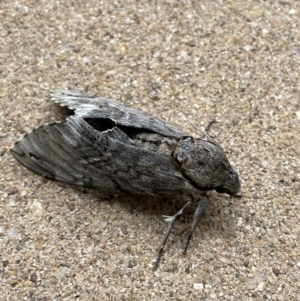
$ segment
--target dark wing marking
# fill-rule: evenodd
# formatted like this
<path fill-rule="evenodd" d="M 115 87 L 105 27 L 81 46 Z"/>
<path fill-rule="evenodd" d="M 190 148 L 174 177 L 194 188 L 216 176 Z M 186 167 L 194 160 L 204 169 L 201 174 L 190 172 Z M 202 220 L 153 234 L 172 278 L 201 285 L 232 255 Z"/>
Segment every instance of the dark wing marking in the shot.
<path fill-rule="evenodd" d="M 68 118 L 65 122 L 45 125 L 36 129 L 19 140 L 11 151 L 14 157 L 23 165 L 44 177 L 76 185 L 121 193 L 140 194 L 173 194 L 183 192 L 196 192 L 196 190 L 190 183 L 176 168 L 171 157 L 147 150 L 135 144 L 126 134 L 116 127 L 103 132 L 96 130 L 80 117 L 75 115 Z"/>
<path fill-rule="evenodd" d="M 145 112 L 138 110 L 115 101 L 90 95 L 85 93 L 66 90 L 59 90 L 52 93 L 52 100 L 75 111 L 75 114 L 83 118 L 108 118 L 114 121 L 118 125 L 129 126 L 135 128 L 147 129 L 165 136 L 179 138 L 187 135 L 186 133 L 156 118 Z"/>

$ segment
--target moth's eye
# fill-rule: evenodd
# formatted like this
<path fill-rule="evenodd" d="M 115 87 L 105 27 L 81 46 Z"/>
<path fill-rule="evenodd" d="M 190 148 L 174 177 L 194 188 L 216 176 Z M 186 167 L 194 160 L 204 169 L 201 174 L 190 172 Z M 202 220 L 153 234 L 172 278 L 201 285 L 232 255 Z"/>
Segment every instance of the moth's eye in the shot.
<path fill-rule="evenodd" d="M 197 162 L 198 165 L 203 166 L 205 165 L 205 162 L 200 160 Z"/>

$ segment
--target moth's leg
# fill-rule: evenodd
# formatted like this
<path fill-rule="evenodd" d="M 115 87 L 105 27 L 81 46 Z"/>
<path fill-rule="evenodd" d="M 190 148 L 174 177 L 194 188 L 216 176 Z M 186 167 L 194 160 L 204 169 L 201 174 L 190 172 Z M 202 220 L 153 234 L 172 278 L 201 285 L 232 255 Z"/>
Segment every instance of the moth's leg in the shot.
<path fill-rule="evenodd" d="M 210 130 L 210 129 L 214 123 L 218 122 L 213 118 L 214 119 L 211 119 L 205 129 L 205 131 L 207 134 Z"/>
<path fill-rule="evenodd" d="M 154 270 L 156 270 L 159 264 L 163 251 L 165 245 L 173 227 L 175 221 L 183 212 L 185 208 L 191 204 L 193 200 L 193 196 L 188 194 L 187 199 L 188 197 L 188 201 L 175 215 L 171 216 L 164 216 L 163 214 L 164 221 L 168 223 L 168 226 L 167 231 L 159 250 L 157 259 L 154 265 L 153 271 Z"/>
<path fill-rule="evenodd" d="M 197 207 L 194 214 L 192 223 L 190 228 L 190 232 L 188 238 L 183 254 L 186 254 L 190 241 L 195 230 L 199 222 L 201 217 L 207 206 L 209 198 L 208 197 L 204 192 L 201 196 L 201 198 L 198 203 Z"/>

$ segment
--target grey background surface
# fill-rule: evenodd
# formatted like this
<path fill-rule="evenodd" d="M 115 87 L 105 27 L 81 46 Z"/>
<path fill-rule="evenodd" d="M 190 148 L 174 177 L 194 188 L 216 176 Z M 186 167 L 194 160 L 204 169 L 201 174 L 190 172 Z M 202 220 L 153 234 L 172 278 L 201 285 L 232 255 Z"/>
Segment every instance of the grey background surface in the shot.
<path fill-rule="evenodd" d="M 55 1 L 0 1 L 0 72 L 1 80 L 0 105 L 0 300 L 280 300 L 300 300 L 300 212 L 299 130 L 300 126 L 299 92 L 300 10 L 299 1 Z M 8 151 L 21 136 L 40 125 L 65 119 L 67 113 L 49 100 L 50 89 L 68 88 L 87 91 L 142 109 L 196 136 L 197 132 L 183 119 L 182 112 L 203 130 L 212 118 L 217 119 L 210 133 L 223 147 L 242 180 L 243 198 L 236 199 L 210 192 L 211 203 L 193 238 L 187 255 L 181 255 L 187 236 L 183 231 L 192 217 L 193 207 L 179 220 L 166 248 L 159 270 L 153 274 L 151 266 L 166 228 L 160 215 L 175 213 L 181 203 L 180 199 L 108 196 L 104 193 L 79 189 L 43 179 L 20 166 Z"/>

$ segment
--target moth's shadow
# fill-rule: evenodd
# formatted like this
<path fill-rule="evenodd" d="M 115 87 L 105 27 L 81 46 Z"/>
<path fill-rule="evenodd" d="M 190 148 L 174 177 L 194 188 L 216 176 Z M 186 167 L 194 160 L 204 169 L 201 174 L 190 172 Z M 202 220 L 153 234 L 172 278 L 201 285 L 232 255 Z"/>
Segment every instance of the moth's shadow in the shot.
<path fill-rule="evenodd" d="M 75 187 L 75 189 L 90 195 L 97 200 L 100 206 L 102 202 L 110 202 L 112 205 L 118 203 L 122 211 L 137 216 L 147 216 L 151 219 L 161 221 L 160 225 L 157 226 L 157 230 L 162 231 L 166 231 L 166 225 L 163 220 L 162 216 L 165 215 L 171 216 L 175 214 L 184 206 L 187 201 L 184 195 L 151 196 L 129 195 L 114 195 L 105 193 L 92 189 L 84 189 Z M 214 238 L 227 237 L 234 237 L 235 233 L 233 224 L 231 214 L 224 214 L 225 208 L 220 201 L 223 197 L 228 199 L 228 196 L 218 194 L 214 192 L 210 192 L 209 195 L 210 201 L 197 228 L 201 227 L 201 231 L 212 231 L 218 236 Z M 195 196 L 194 201 L 190 206 L 186 208 L 183 214 L 177 220 L 174 227 L 174 232 L 178 229 L 187 227 L 191 224 L 199 199 Z M 231 204 L 230 207 L 231 212 L 235 213 L 235 204 Z"/>
<path fill-rule="evenodd" d="M 112 204 L 117 203 L 122 207 L 122 210 L 130 214 L 140 215 L 141 214 L 152 216 L 173 215 L 183 207 L 186 202 L 185 196 L 183 195 L 152 196 L 140 195 L 132 195 L 128 194 L 124 195 L 114 194 L 93 189 L 81 188 L 74 187 L 75 190 L 80 191 L 80 193 L 88 194 L 100 202 L 107 201 Z M 196 202 L 189 207 L 185 211 L 186 214 L 193 214 L 196 207 Z"/>

